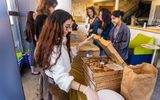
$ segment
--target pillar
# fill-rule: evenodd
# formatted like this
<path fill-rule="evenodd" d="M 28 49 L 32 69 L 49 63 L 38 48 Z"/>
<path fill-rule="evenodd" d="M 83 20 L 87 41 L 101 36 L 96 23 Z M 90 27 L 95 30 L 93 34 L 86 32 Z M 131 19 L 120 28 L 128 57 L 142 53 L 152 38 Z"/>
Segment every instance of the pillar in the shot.
<path fill-rule="evenodd" d="M 56 9 L 62 9 L 70 13 L 71 15 L 72 13 L 72 0 L 56 0 L 58 1 L 58 5 L 57 5 Z"/>
<path fill-rule="evenodd" d="M 115 10 L 119 10 L 119 0 L 115 0 Z"/>

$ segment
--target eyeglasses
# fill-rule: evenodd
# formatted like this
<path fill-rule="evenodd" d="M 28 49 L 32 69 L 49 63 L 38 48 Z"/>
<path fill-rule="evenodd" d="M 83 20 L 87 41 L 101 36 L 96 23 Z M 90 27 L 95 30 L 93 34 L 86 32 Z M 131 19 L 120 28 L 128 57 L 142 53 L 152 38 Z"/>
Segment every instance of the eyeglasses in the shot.
<path fill-rule="evenodd" d="M 68 26 L 66 26 L 64 27 L 68 30 L 72 30 L 72 25 Z"/>

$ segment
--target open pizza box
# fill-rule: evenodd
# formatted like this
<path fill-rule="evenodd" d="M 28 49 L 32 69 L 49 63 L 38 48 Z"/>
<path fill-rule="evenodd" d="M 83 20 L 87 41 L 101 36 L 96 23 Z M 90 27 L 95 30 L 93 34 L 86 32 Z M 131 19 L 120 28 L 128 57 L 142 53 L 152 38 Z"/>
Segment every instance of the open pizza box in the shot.
<path fill-rule="evenodd" d="M 97 43 L 98 41 L 98 43 L 105 51 L 108 57 L 114 61 L 118 64 L 123 65 L 121 66 L 125 66 L 126 65 L 125 61 L 124 61 L 116 50 L 113 46 L 111 42 L 111 41 L 103 39 L 103 38 L 97 35 L 94 35 L 93 38 Z"/>
<path fill-rule="evenodd" d="M 107 54 L 107 57 L 90 57 L 92 58 L 86 57 L 82 57 L 83 64 L 82 67 L 85 79 L 87 84 L 91 87 L 96 90 L 106 89 L 110 89 L 118 92 L 120 91 L 120 87 L 123 73 L 123 69 L 126 64 L 124 61 L 115 49 L 110 41 L 105 40 L 99 36 L 98 35 L 94 35 L 93 37 L 96 42 L 104 49 Z"/>

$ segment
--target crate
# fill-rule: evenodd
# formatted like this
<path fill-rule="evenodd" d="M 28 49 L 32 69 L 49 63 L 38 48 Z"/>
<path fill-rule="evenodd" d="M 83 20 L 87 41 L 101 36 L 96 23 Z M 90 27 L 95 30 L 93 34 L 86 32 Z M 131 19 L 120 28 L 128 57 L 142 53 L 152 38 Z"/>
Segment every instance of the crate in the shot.
<path fill-rule="evenodd" d="M 95 41 L 97 41 L 102 48 L 104 49 L 107 54 L 107 57 L 94 57 L 88 58 L 82 57 L 83 64 L 82 68 L 86 83 L 91 87 L 96 90 L 106 89 L 110 89 L 118 92 L 120 91 L 120 87 L 123 73 L 123 66 L 127 65 L 118 53 L 114 48 L 111 42 L 106 40 L 105 40 L 97 35 L 94 35 L 93 37 Z M 117 70 L 109 70 L 107 71 L 103 69 L 105 68 L 99 68 L 101 67 L 100 63 L 106 60 L 108 65 L 111 67 L 121 66 L 121 69 Z M 90 63 L 89 59 L 96 59 L 96 61 L 93 60 L 97 65 L 92 66 L 92 64 L 88 64 L 88 62 Z M 94 67 L 94 66 L 98 66 L 99 67 Z"/>
<path fill-rule="evenodd" d="M 77 56 L 81 57 L 78 59 L 82 59 L 80 58 L 86 56 L 86 54 L 89 54 L 93 56 L 98 56 L 99 54 L 99 48 L 95 45 L 92 43 L 88 43 L 84 45 L 80 48 L 79 49 L 78 55 Z M 87 35 L 85 33 L 78 31 L 73 31 L 71 35 L 71 47 L 78 46 L 78 44 L 87 38 Z"/>
<path fill-rule="evenodd" d="M 86 57 L 82 57 L 82 59 L 83 63 L 82 68 L 86 83 L 91 87 L 96 90 L 99 91 L 97 90 L 105 89 L 109 89 L 119 92 L 122 78 L 123 72 L 122 70 L 116 70 L 118 71 L 107 69 L 109 71 L 104 70 L 104 69 L 99 67 L 99 69 L 98 70 L 94 69 L 94 67 L 93 66 L 88 64 L 89 62 L 88 61 L 92 59 L 95 60 L 93 59 L 98 60 L 93 62 L 98 64 L 104 59 L 105 59 L 109 62 L 105 63 L 108 65 L 108 64 L 112 65 L 112 63 L 114 64 L 115 62 L 111 60 L 107 57 L 92 57 L 88 58 Z M 99 66 L 101 65 L 96 65 Z M 121 66 L 120 64 L 119 66 Z"/>
<path fill-rule="evenodd" d="M 87 54 L 94 56 L 98 56 L 99 54 L 99 48 L 92 43 L 88 43 L 88 44 L 83 45 L 79 50 L 77 54 L 73 59 L 72 65 L 71 63 L 72 68 L 70 72 L 71 75 L 74 76 L 74 77 L 76 81 L 81 83 L 84 84 L 85 84 L 84 77 L 82 77 L 83 74 L 82 69 L 82 62 L 81 57 L 86 57 L 86 55 L 89 55 Z M 86 34 L 82 32 L 76 31 L 75 31 L 70 35 L 72 35 L 71 38 L 71 46 L 74 46 L 72 47 L 76 46 L 82 41 L 86 38 L 87 38 Z"/>
<path fill-rule="evenodd" d="M 108 41 L 104 39 L 97 35 L 94 35 L 93 37 L 95 41 L 97 41 L 99 44 L 105 51 L 110 58 L 111 59 L 117 63 L 118 64 L 120 64 L 124 66 L 125 64 L 126 66 L 126 64 L 119 54 L 115 49 L 112 44 L 111 41 Z"/>
<path fill-rule="evenodd" d="M 93 37 L 95 41 L 97 41 L 102 48 L 104 49 L 107 54 L 107 57 L 89 57 L 91 58 L 82 57 L 83 64 L 82 66 L 83 72 L 85 79 L 86 82 L 89 86 L 98 91 L 98 90 L 105 89 L 109 89 L 113 90 L 117 92 L 120 92 L 120 87 L 123 74 L 123 66 L 127 65 L 118 53 L 114 48 L 111 42 L 106 40 L 105 40 L 97 35 L 94 35 Z M 120 66 L 120 69 L 118 70 L 109 70 L 107 71 L 103 69 L 105 68 L 99 68 L 101 67 L 100 63 L 102 62 L 105 62 L 107 64 L 112 67 Z M 96 61 L 93 60 L 94 63 L 97 63 L 97 65 L 88 64 L 90 63 L 89 59 L 96 59 Z M 94 66 L 98 66 L 98 68 L 96 67 Z M 105 61 L 106 59 L 106 62 Z"/>

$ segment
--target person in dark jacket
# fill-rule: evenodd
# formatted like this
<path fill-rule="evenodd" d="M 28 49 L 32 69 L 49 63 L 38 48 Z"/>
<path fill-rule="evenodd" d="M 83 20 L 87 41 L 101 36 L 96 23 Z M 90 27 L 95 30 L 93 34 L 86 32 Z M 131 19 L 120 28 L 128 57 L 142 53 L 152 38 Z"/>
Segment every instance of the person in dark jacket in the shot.
<path fill-rule="evenodd" d="M 34 12 L 33 11 L 29 11 L 27 17 L 26 26 L 25 33 L 25 37 L 26 35 L 25 39 L 29 44 L 29 50 L 31 61 L 31 65 L 30 63 L 31 67 L 31 71 L 32 75 L 37 75 L 41 73 L 35 71 L 35 63 L 34 54 L 35 46 L 36 42 L 34 38 L 35 36 L 34 20 L 34 16 L 33 18 Z"/>
<path fill-rule="evenodd" d="M 40 34 L 43 27 L 43 23 L 44 24 L 46 19 L 48 16 L 49 15 L 54 11 L 56 6 L 57 6 L 58 3 L 57 0 L 39 0 L 38 7 L 37 5 L 36 12 L 35 26 L 35 30 L 37 41 L 38 39 Z"/>
<path fill-rule="evenodd" d="M 122 20 L 124 13 L 122 11 L 118 10 L 114 11 L 111 15 L 112 22 L 114 25 L 114 26 L 110 32 L 110 39 L 113 44 L 114 47 L 123 59 L 125 61 L 127 60 L 128 56 L 128 49 L 130 38 L 130 31 L 126 24 L 122 22 Z"/>
<path fill-rule="evenodd" d="M 111 18 L 110 13 L 108 9 L 103 8 L 103 10 L 102 8 L 99 12 L 99 15 L 98 20 L 97 18 L 93 27 L 93 33 L 99 35 L 105 39 L 105 40 L 109 40 L 109 35 L 110 31 L 113 27 L 114 26 L 111 21 Z M 106 54 L 104 50 L 103 51 L 103 47 L 102 49 L 97 42 L 94 42 L 94 44 L 96 44 L 100 49 L 100 56 L 106 56 Z"/>

